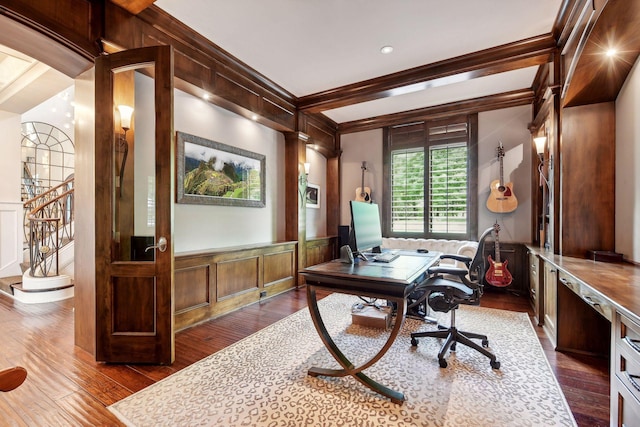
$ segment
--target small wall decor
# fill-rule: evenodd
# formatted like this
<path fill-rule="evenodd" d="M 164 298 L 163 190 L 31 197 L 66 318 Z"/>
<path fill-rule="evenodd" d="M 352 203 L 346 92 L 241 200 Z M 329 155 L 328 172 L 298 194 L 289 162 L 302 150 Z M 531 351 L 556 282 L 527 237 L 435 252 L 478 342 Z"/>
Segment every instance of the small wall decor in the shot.
<path fill-rule="evenodd" d="M 320 205 L 320 189 L 318 185 L 308 183 L 306 190 L 306 207 L 311 208 L 319 209 Z"/>
<path fill-rule="evenodd" d="M 181 132 L 177 132 L 176 166 L 177 172 L 176 199 L 177 203 L 194 204 L 210 204 L 232 206 L 257 207 L 265 207 L 265 156 L 242 149 Z"/>

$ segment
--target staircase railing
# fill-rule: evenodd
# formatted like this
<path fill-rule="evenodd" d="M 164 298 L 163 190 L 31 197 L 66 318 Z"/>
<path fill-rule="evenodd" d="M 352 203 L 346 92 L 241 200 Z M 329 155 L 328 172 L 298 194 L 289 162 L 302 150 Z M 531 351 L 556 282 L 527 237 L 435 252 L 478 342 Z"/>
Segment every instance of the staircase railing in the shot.
<path fill-rule="evenodd" d="M 28 231 L 26 235 L 29 251 L 30 272 L 31 276 L 59 276 L 59 259 L 58 254 L 60 249 L 73 240 L 74 236 L 74 178 L 72 177 L 64 182 L 40 195 L 25 202 L 25 210 L 30 209 L 26 215 L 25 229 L 28 223 Z"/>

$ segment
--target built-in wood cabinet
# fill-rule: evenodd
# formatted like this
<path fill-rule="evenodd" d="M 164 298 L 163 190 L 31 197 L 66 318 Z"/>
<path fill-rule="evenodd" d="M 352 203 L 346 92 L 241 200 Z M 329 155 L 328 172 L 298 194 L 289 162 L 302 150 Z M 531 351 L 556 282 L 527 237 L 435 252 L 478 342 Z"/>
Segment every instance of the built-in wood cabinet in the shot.
<path fill-rule="evenodd" d="M 543 286 L 543 329 L 555 347 L 557 343 L 556 338 L 557 312 L 557 268 L 549 262 L 541 261 L 543 268 L 542 268 L 544 276 Z"/>
<path fill-rule="evenodd" d="M 537 255 L 534 251 L 528 250 L 529 278 L 529 299 L 534 312 L 534 316 L 539 326 L 542 325 L 543 321 L 543 312 L 542 312 L 544 305 L 542 301 L 543 295 L 541 283 L 540 261 Z"/>
<path fill-rule="evenodd" d="M 616 312 L 613 328 L 613 335 L 611 353 L 614 357 L 612 364 L 611 393 L 611 426 L 633 426 L 640 425 L 640 325 L 623 314 Z"/>

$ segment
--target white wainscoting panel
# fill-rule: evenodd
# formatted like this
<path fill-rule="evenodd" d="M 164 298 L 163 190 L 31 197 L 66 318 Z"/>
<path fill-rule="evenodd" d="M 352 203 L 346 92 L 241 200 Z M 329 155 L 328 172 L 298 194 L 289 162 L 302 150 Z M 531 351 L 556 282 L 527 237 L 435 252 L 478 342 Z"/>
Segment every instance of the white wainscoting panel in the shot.
<path fill-rule="evenodd" d="M 6 203 L 0 203 L 0 277 L 5 277 L 17 275 L 21 275 L 22 273 L 20 266 L 23 256 L 23 251 L 22 247 L 23 239 L 22 225 L 23 209 L 22 203 Z"/>

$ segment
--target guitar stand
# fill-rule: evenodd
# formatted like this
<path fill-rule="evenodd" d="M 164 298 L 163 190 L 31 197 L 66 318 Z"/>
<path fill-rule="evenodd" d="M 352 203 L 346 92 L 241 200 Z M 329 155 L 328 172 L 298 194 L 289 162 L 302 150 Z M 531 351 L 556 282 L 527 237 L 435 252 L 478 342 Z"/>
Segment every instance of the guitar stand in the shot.
<path fill-rule="evenodd" d="M 497 287 L 490 284 L 485 284 L 485 290 L 487 289 L 491 289 L 491 291 L 501 292 L 505 292 L 517 297 L 521 297 L 521 291 L 514 289 L 512 289 L 510 284 L 508 287 Z"/>

